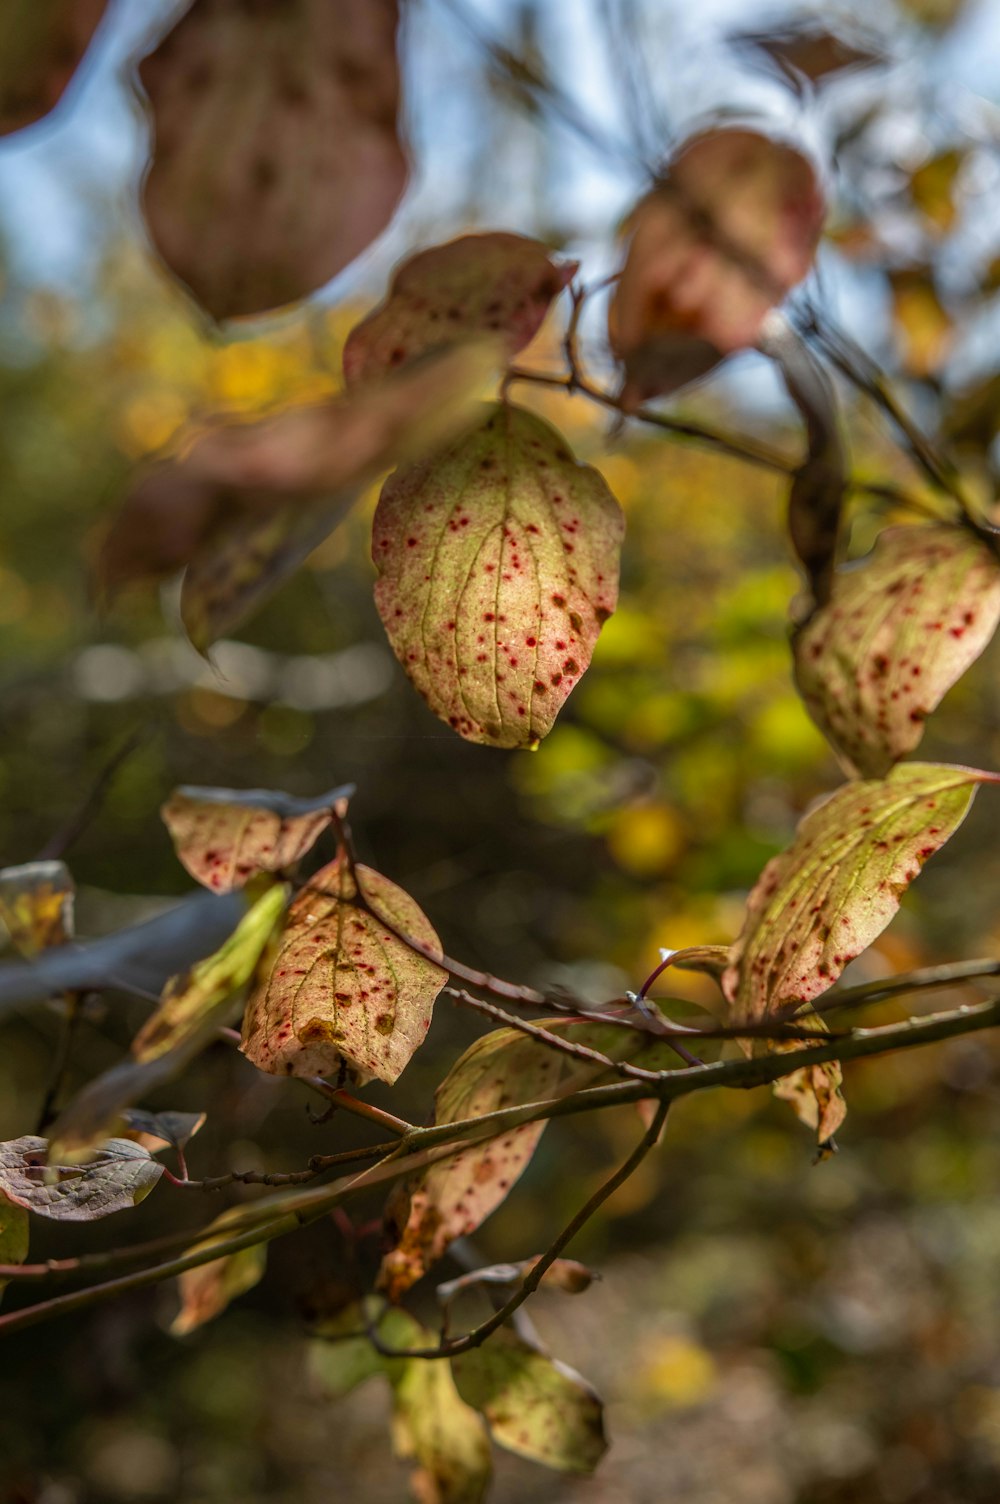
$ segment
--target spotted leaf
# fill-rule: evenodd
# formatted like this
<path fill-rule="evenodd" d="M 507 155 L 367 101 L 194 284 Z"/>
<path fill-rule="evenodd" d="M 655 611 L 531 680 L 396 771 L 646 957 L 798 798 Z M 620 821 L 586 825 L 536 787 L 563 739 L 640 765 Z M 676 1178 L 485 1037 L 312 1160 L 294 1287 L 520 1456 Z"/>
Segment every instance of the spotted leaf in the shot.
<path fill-rule="evenodd" d="M 358 889 L 349 863 L 342 856 L 315 874 L 290 907 L 282 943 L 269 976 L 249 997 L 243 1024 L 243 1052 L 259 1069 L 278 1074 L 311 1075 L 337 1071 L 343 1064 L 355 1081 L 395 1081 L 427 1034 L 434 1002 L 447 974 L 401 941 L 379 918 L 439 956 L 441 945 L 431 925 L 412 898 L 384 876 L 363 865 L 355 869 L 366 906 L 358 903 Z"/>
<path fill-rule="evenodd" d="M 503 747 L 528 747 L 548 733 L 563 702 L 588 665 L 601 627 L 617 603 L 619 555 L 624 523 L 619 506 L 596 470 L 576 462 L 558 433 L 545 422 L 519 408 L 503 404 L 490 407 L 478 427 L 444 453 L 395 473 L 384 486 L 373 523 L 373 557 L 380 575 L 375 588 L 376 603 L 396 656 L 433 711 L 468 740 Z"/>
<path fill-rule="evenodd" d="M 54 946 L 60 946 L 73 938 L 75 887 L 67 867 L 60 861 L 39 861 L 0 870 L 0 919 L 16 949 L 29 960 Z"/>
<path fill-rule="evenodd" d="M 31 124 L 48 114 L 60 101 L 80 63 L 107 8 L 107 0 L 6 0 L 0 20 L 0 134 L 8 134 Z"/>
<path fill-rule="evenodd" d="M 870 555 L 836 574 L 830 603 L 815 614 L 794 639 L 795 676 L 808 711 L 853 772 L 866 776 L 880 776 L 921 741 L 925 719 L 987 645 L 1000 620 L 1000 563 L 993 548 L 968 529 L 949 525 L 895 527 L 882 533 Z"/>
<path fill-rule="evenodd" d="M 218 893 L 240 888 L 258 872 L 281 872 L 296 865 L 332 821 L 335 802 L 352 794 L 353 788 L 339 788 L 312 800 L 296 798 L 277 791 L 216 789 L 189 786 L 178 788 L 160 810 L 180 860 L 194 879 Z"/>
<path fill-rule="evenodd" d="M 424 1504 L 478 1504 L 485 1498 L 492 1470 L 488 1436 L 480 1415 L 459 1396 L 449 1362 L 425 1359 L 395 1359 L 386 1364 L 393 1392 L 393 1440 L 397 1455 L 412 1460 L 416 1467 L 411 1479 L 413 1496 Z M 435 1335 L 413 1323 L 412 1341 L 407 1346 L 434 1346 Z"/>
<path fill-rule="evenodd" d="M 26 1136 L 0 1145 L 0 1189 L 10 1201 L 34 1213 L 54 1220 L 81 1221 L 95 1220 L 138 1204 L 149 1192 L 163 1173 L 163 1166 L 152 1159 L 147 1150 L 127 1139 L 109 1139 L 86 1163 L 67 1165 L 48 1162 L 49 1143 L 45 1138 Z"/>
<path fill-rule="evenodd" d="M 281 5 L 233 5 L 230 0 L 198 0 L 138 68 L 153 118 L 153 156 L 142 199 L 152 240 L 165 262 L 216 320 L 259 313 L 308 296 L 341 271 L 386 227 L 405 188 L 408 164 L 397 131 L 399 80 L 396 54 L 397 0 L 285 0 Z"/>
<path fill-rule="evenodd" d="M 546 247 L 538 241 L 507 232 L 465 236 L 416 254 L 398 268 L 385 301 L 353 329 L 346 342 L 343 359 L 347 384 L 370 379 L 440 346 L 453 344 L 477 333 L 500 335 L 504 356 L 511 357 L 529 343 L 539 329 L 551 303 L 573 277 L 578 264 L 553 262 Z"/>

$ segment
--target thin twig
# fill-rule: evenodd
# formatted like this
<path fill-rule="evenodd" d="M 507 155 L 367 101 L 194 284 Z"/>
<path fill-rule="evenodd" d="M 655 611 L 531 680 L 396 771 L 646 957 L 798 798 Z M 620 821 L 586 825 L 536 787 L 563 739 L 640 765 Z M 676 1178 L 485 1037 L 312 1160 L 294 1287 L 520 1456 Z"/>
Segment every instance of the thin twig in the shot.
<path fill-rule="evenodd" d="M 50 839 L 34 859 L 39 861 L 60 859 L 98 814 L 116 777 L 124 765 L 133 755 L 160 728 L 155 724 L 144 722 L 133 730 L 107 760 L 98 773 L 92 785 L 72 816 Z"/>

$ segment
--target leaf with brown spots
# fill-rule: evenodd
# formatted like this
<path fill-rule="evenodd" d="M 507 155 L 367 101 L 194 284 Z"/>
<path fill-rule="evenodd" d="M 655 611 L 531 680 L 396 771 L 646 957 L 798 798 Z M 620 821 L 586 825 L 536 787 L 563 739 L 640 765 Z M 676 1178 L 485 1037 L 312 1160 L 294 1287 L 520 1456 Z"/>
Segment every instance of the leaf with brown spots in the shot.
<path fill-rule="evenodd" d="M 75 73 L 107 8 L 107 0 L 5 0 L 0 17 L 0 136 L 19 130 L 46 116 L 58 104 Z"/>
<path fill-rule="evenodd" d="M 811 1002 L 833 985 L 845 967 L 881 933 L 898 909 L 901 895 L 926 861 L 948 840 L 968 812 L 978 784 L 1000 781 L 1000 775 L 958 766 L 911 763 L 896 766 L 886 779 L 847 783 L 804 817 L 791 845 L 768 863 L 749 898 L 743 931 L 732 948 L 722 984 L 736 1021 L 760 1022 L 780 1009 Z"/>
<path fill-rule="evenodd" d="M 396 1454 L 417 1464 L 411 1478 L 412 1495 L 422 1504 L 480 1504 L 486 1495 L 493 1467 L 487 1433 L 480 1415 L 459 1396 L 449 1362 L 429 1359 L 392 1359 L 384 1364 L 393 1390 L 393 1441 Z M 433 1346 L 435 1335 L 409 1319 L 410 1335 L 403 1347 Z"/>
<path fill-rule="evenodd" d="M 554 298 L 568 285 L 577 269 L 577 262 L 555 263 L 541 242 L 508 232 L 464 236 L 416 254 L 397 269 L 386 300 L 353 329 L 345 344 L 343 359 L 345 377 L 349 385 L 384 373 L 434 349 L 466 340 L 473 334 L 496 334 L 502 339 L 502 353 L 508 360 L 529 343 L 540 327 Z"/>
<path fill-rule="evenodd" d="M 708 371 L 729 353 L 756 344 L 766 315 L 809 271 L 822 228 L 825 205 L 815 166 L 801 151 L 760 131 L 742 126 L 720 126 L 701 132 L 685 142 L 667 166 L 659 182 L 632 213 L 626 261 L 608 313 L 611 345 L 626 369 L 621 401 L 627 411 L 653 396 L 671 392 Z"/>
<path fill-rule="evenodd" d="M 531 1346 L 513 1332 L 502 1328 L 481 1346 L 452 1358 L 451 1364 L 458 1392 L 466 1403 L 484 1415 L 494 1440 L 506 1449 L 556 1470 L 591 1473 L 607 1450 L 601 1401 L 586 1380 L 566 1365 Z"/>
<path fill-rule="evenodd" d="M 75 888 L 68 869 L 62 861 L 39 861 L 0 870 L 0 919 L 13 945 L 24 956 L 31 959 L 52 947 L 63 945 L 73 938 Z"/>
<path fill-rule="evenodd" d="M 198 0 L 138 68 L 150 104 L 154 136 L 152 161 L 142 200 L 152 241 L 168 266 L 215 319 L 257 314 L 311 295 L 347 266 L 388 225 L 407 181 L 407 159 L 398 136 L 399 76 L 396 56 L 397 2 L 389 0 L 283 0 L 283 4 L 234 4 L 229 0 Z"/>
<path fill-rule="evenodd" d="M 385 483 L 373 523 L 373 558 L 379 572 L 375 600 L 395 654 L 430 708 L 467 740 L 502 747 L 529 747 L 548 733 L 565 699 L 588 665 L 601 628 L 617 604 L 619 556 L 624 526 L 621 510 L 596 469 L 577 463 L 556 430 L 523 409 L 500 403 L 487 409 L 479 426 L 445 452 L 397 472 Z"/>
<path fill-rule="evenodd" d="M 264 1275 L 267 1261 L 267 1244 L 260 1243 L 185 1271 L 177 1278 L 181 1307 L 169 1329 L 173 1336 L 184 1336 L 221 1314 L 231 1302 L 257 1285 Z M 187 1251 L 207 1247 L 210 1239 Z"/>
<path fill-rule="evenodd" d="M 309 801 L 271 790 L 233 790 L 187 786 L 177 789 L 160 810 L 180 860 L 193 878 L 215 892 L 228 892 L 242 887 L 258 872 L 280 873 L 297 865 L 332 821 L 336 801 L 352 797 L 353 786 L 340 787 Z"/>
<path fill-rule="evenodd" d="M 836 574 L 830 603 L 811 618 L 794 640 L 795 678 L 809 713 L 840 754 L 850 772 L 879 777 L 921 741 L 925 719 L 984 649 L 1000 621 L 1000 565 L 995 550 L 968 528 L 943 524 L 892 528 L 882 533 L 870 555 Z"/>
<path fill-rule="evenodd" d="M 426 1036 L 435 1000 L 447 977 L 445 972 L 406 945 L 392 930 L 416 940 L 438 955 L 442 949 L 431 924 L 411 897 L 384 876 L 361 864 L 353 870 L 343 855 L 316 873 L 290 907 L 283 940 L 268 978 L 255 989 L 248 1000 L 243 1026 L 243 1052 L 259 1069 L 276 1074 L 317 1075 L 345 1068 L 354 1081 L 395 1081 Z M 356 877 L 366 904 L 359 905 Z"/>

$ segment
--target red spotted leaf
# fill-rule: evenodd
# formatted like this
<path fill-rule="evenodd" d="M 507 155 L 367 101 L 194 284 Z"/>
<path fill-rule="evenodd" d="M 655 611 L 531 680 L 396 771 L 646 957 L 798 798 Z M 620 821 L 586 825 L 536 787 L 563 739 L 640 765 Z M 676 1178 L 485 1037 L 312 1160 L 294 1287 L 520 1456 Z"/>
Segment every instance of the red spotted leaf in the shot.
<path fill-rule="evenodd" d="M 880 536 L 870 556 L 836 574 L 831 600 L 797 634 L 794 645 L 796 680 L 809 713 L 838 750 L 849 769 L 864 776 L 880 776 L 921 741 L 925 719 L 987 645 L 1000 619 L 1000 563 L 993 548 L 968 529 L 945 524 L 891 528 Z"/>
<path fill-rule="evenodd" d="M 811 1002 L 833 985 L 845 967 L 881 933 L 898 909 L 901 895 L 925 862 L 947 841 L 966 815 L 979 783 L 997 781 L 997 775 L 956 766 L 912 763 L 896 766 L 886 779 L 846 784 L 803 818 L 791 846 L 769 862 L 750 896 L 743 931 L 731 949 L 729 965 L 723 976 L 723 989 L 737 1019 L 758 1022 L 780 1009 Z"/>
<path fill-rule="evenodd" d="M 392 930 L 411 937 L 438 955 L 441 947 L 433 928 L 412 898 L 382 875 L 363 865 L 355 869 L 368 908 L 357 904 L 358 891 L 349 863 L 341 856 L 315 874 L 290 907 L 282 942 L 269 977 L 253 991 L 248 1001 L 243 1026 L 243 1052 L 259 1069 L 278 1074 L 311 1075 L 335 1072 L 343 1065 L 354 1081 L 380 1080 L 393 1083 L 424 1039 L 430 1023 L 433 1004 L 446 979 L 446 973 L 405 944 Z"/>
<path fill-rule="evenodd" d="M 354 791 L 348 787 L 336 789 L 311 800 L 296 798 L 277 791 L 219 789 L 188 786 L 177 789 L 160 810 L 180 860 L 193 878 L 215 892 L 228 892 L 242 887 L 259 872 L 282 872 L 295 866 L 333 820 L 334 804 Z"/>
<path fill-rule="evenodd" d="M 559 709 L 589 663 L 601 627 L 616 607 L 623 517 L 599 472 L 574 460 L 560 435 L 544 421 L 515 406 L 491 406 L 477 428 L 443 453 L 393 474 L 384 486 L 373 524 L 373 558 L 379 572 L 375 600 L 396 656 L 432 710 L 467 740 L 503 747 L 530 747 L 550 730 Z"/>
<path fill-rule="evenodd" d="M 508 232 L 465 236 L 416 254 L 397 269 L 386 300 L 353 329 L 345 345 L 343 360 L 347 384 L 375 377 L 435 348 L 456 343 L 476 334 L 496 334 L 502 339 L 504 356 L 511 357 L 528 344 L 540 327 L 554 298 L 570 283 L 578 264 L 553 262 L 547 248 L 538 241 Z"/>
<path fill-rule="evenodd" d="M 628 409 L 655 395 L 669 393 L 707 371 L 727 354 L 756 344 L 765 317 L 809 271 L 822 228 L 825 205 L 815 166 L 802 152 L 755 129 L 734 125 L 711 128 L 687 140 L 668 164 L 658 184 L 633 212 L 627 258 L 609 310 L 611 344 L 626 369 L 622 400 Z"/>
<path fill-rule="evenodd" d="M 0 26 L 0 135 L 12 133 L 44 117 L 59 103 L 93 37 L 107 7 L 107 0 L 5 0 Z"/>
<path fill-rule="evenodd" d="M 68 869 L 62 861 L 53 860 L 34 862 L 0 870 L 0 919 L 14 947 L 29 960 L 54 946 L 61 946 L 73 938 L 75 886 Z"/>
<path fill-rule="evenodd" d="M 396 56 L 397 0 L 288 0 L 276 5 L 233 4 L 231 0 L 198 0 L 138 68 L 154 120 L 153 158 L 144 191 L 144 209 L 152 240 L 165 262 L 216 320 L 259 313 L 310 295 L 348 265 L 387 226 L 405 187 L 408 164 L 398 136 L 399 75 Z"/>

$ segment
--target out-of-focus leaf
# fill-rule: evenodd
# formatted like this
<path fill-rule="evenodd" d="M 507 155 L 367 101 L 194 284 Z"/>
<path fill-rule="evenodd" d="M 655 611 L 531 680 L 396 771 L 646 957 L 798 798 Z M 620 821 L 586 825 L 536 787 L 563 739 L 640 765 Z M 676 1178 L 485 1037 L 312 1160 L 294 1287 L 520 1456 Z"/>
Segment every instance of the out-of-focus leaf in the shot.
<path fill-rule="evenodd" d="M 395 473 L 384 486 L 373 524 L 373 557 L 379 573 L 375 600 L 396 656 L 433 711 L 467 740 L 503 747 L 529 747 L 550 730 L 559 709 L 589 663 L 599 632 L 617 603 L 619 550 L 624 526 L 620 508 L 596 469 L 576 463 L 558 432 L 525 410 L 503 404 L 489 408 L 477 428 L 445 453 Z"/>
<path fill-rule="evenodd" d="M 899 908 L 900 896 L 925 863 L 950 837 L 969 809 L 979 783 L 996 781 L 999 776 L 959 766 L 912 763 L 897 765 L 886 779 L 846 784 L 803 818 L 791 845 L 768 863 L 749 898 L 743 931 L 732 947 L 722 984 L 736 1020 L 761 1021 L 781 1008 L 810 1002 L 831 987 L 846 966 L 880 934 Z"/>
<path fill-rule="evenodd" d="M 223 893 L 242 886 L 260 871 L 279 873 L 296 865 L 332 821 L 335 802 L 353 794 L 353 787 L 344 786 L 312 799 L 298 799 L 281 792 L 262 790 L 232 790 L 187 786 L 177 789 L 160 810 L 180 860 L 194 878 L 208 888 Z"/>
<path fill-rule="evenodd" d="M 798 89 L 806 80 L 815 85 L 822 85 L 847 72 L 884 65 L 888 60 L 885 53 L 873 40 L 846 30 L 835 30 L 825 24 L 808 21 L 767 32 L 736 32 L 729 39 L 739 49 L 763 55 Z"/>
<path fill-rule="evenodd" d="M 6 0 L 0 18 L 0 136 L 14 132 L 44 117 L 59 103 L 89 45 L 107 6 L 107 0 Z"/>
<path fill-rule="evenodd" d="M 825 205 L 814 165 L 799 151 L 754 129 L 733 126 L 712 128 L 689 139 L 669 163 L 655 189 L 641 201 L 631 216 L 628 255 L 609 310 L 609 331 L 613 349 L 626 368 L 622 399 L 627 410 L 647 398 L 676 390 L 732 351 L 756 344 L 765 317 L 809 271 L 822 227 Z"/>
<path fill-rule="evenodd" d="M 366 1303 L 356 1302 L 319 1324 L 309 1345 L 309 1369 L 330 1398 L 340 1398 L 370 1378 L 385 1374 L 387 1363 L 368 1337 L 365 1326 L 366 1314 L 381 1337 L 385 1336 L 375 1299 L 370 1297 Z M 406 1313 L 399 1312 L 406 1322 L 411 1321 Z"/>
<path fill-rule="evenodd" d="M 495 341 L 480 341 L 443 352 L 359 391 L 251 423 L 228 421 L 187 434 L 177 459 L 165 460 L 136 483 L 105 540 L 99 571 L 102 587 L 110 592 L 131 582 L 174 572 L 186 565 L 181 598 L 182 617 L 193 644 L 201 650 L 245 618 L 294 571 L 340 521 L 362 488 L 395 463 L 416 458 L 451 440 L 476 419 L 480 386 L 495 372 Z"/>
<path fill-rule="evenodd" d="M 185 1271 L 178 1278 L 181 1308 L 170 1327 L 171 1335 L 184 1336 L 222 1313 L 232 1301 L 258 1284 L 265 1272 L 267 1260 L 267 1244 L 261 1243 L 226 1255 L 221 1258 Z M 207 1245 L 193 1245 L 199 1249 Z"/>
<path fill-rule="evenodd" d="M 203 1112 L 199 1113 L 174 1111 L 152 1112 L 132 1108 L 123 1113 L 123 1119 L 128 1131 L 122 1135 L 133 1139 L 154 1154 L 165 1146 L 183 1150 L 204 1125 L 207 1115 Z"/>
<path fill-rule="evenodd" d="M 805 1066 L 774 1082 L 772 1089 L 776 1097 L 789 1103 L 799 1120 L 815 1132 L 820 1146 L 828 1145 L 845 1118 L 847 1109 L 842 1092 L 842 1069 L 837 1061 L 828 1061 L 811 1066 Z M 807 1013 L 795 1021 L 803 1025 L 813 1024 L 819 1034 L 826 1031 L 822 1020 Z M 769 1051 L 777 1053 L 802 1046 L 800 1042 L 770 1042 Z"/>
<path fill-rule="evenodd" d="M 16 949 L 29 960 L 51 947 L 63 945 L 73 937 L 75 887 L 68 869 L 62 861 L 39 861 L 0 870 L 0 919 Z"/>
<path fill-rule="evenodd" d="M 890 273 L 894 321 L 901 348 L 903 369 L 916 378 L 924 378 L 935 374 L 945 362 L 953 346 L 955 333 L 952 319 L 942 305 L 938 296 L 932 271 L 928 268 L 911 268 Z"/>
<path fill-rule="evenodd" d="M 473 1270 L 437 1286 L 437 1296 L 440 1301 L 446 1303 L 462 1292 L 483 1285 L 510 1285 L 520 1280 L 536 1266 L 539 1256 L 517 1262 L 496 1264 Z M 559 1258 L 553 1261 L 542 1277 L 540 1287 L 553 1289 L 572 1294 L 581 1293 L 590 1287 L 595 1277 L 594 1272 L 576 1260 Z"/>
<path fill-rule="evenodd" d="M 465 236 L 416 254 L 397 268 L 386 300 L 351 331 L 344 348 L 344 372 L 348 384 L 373 378 L 441 346 L 454 344 L 477 334 L 496 334 L 502 341 L 503 355 L 510 358 L 530 342 L 543 322 L 552 300 L 570 283 L 578 263 L 555 263 L 542 243 L 516 234 L 494 232 Z"/>
<path fill-rule="evenodd" d="M 956 21 L 966 8 L 967 0 L 895 0 L 901 9 L 926 26 L 945 31 Z"/>
<path fill-rule="evenodd" d="M 24 1207 L 17 1204 L 0 1191 L 0 1264 L 10 1265 L 23 1264 L 27 1256 L 29 1245 L 29 1217 Z M 0 1278 L 0 1295 L 10 1281 Z"/>
<path fill-rule="evenodd" d="M 993 548 L 967 528 L 944 524 L 895 528 L 882 532 L 870 556 L 837 573 L 830 602 L 795 636 L 795 677 L 808 711 L 852 771 L 867 776 L 880 776 L 921 741 L 925 719 L 987 645 L 1000 621 L 1000 563 Z"/>
<path fill-rule="evenodd" d="M 11 1201 L 29 1211 L 51 1219 L 69 1221 L 91 1221 L 137 1205 L 148 1194 L 163 1172 L 163 1166 L 151 1158 L 147 1151 L 128 1139 L 109 1139 L 87 1163 L 68 1165 L 50 1164 L 47 1159 L 49 1141 L 35 1136 L 26 1136 L 0 1145 L 0 1189 Z"/>
<path fill-rule="evenodd" d="M 374 912 L 356 903 L 358 892 L 349 862 L 342 856 L 313 875 L 291 905 L 282 941 L 268 977 L 257 986 L 248 1000 L 243 1027 L 243 1052 L 259 1069 L 277 1074 L 316 1075 L 346 1067 L 355 1081 L 380 1080 L 394 1082 L 425 1038 L 435 1000 L 447 974 L 399 940 L 376 916 L 383 916 L 395 929 L 440 954 L 440 943 L 430 923 L 412 898 L 388 879 L 363 864 L 355 868 L 364 898 Z"/>
<path fill-rule="evenodd" d="M 216 320 L 259 313 L 308 296 L 342 270 L 386 227 L 405 188 L 408 164 L 397 131 L 399 80 L 396 52 L 397 0 L 287 0 L 279 5 L 233 5 L 230 0 L 198 0 L 138 68 L 154 117 L 153 161 L 144 188 L 144 209 L 152 240 L 166 263 Z"/>
<path fill-rule="evenodd" d="M 492 1470 L 488 1435 L 479 1414 L 460 1398 L 447 1360 L 395 1360 L 388 1365 L 393 1391 L 393 1439 L 398 1456 L 414 1460 L 416 1467 L 410 1485 L 419 1504 L 478 1504 L 485 1498 Z M 432 1334 L 417 1327 L 412 1345 L 428 1345 L 434 1342 Z"/>
<path fill-rule="evenodd" d="M 465 1402 L 483 1414 L 495 1441 L 508 1450 L 561 1471 L 591 1473 L 607 1449 L 601 1401 L 587 1382 L 571 1368 L 533 1348 L 509 1330 L 501 1329 L 481 1346 L 451 1359 L 457 1391 Z"/>
<path fill-rule="evenodd" d="M 159 1006 L 133 1040 L 132 1051 L 135 1060 L 140 1064 L 151 1061 L 176 1049 L 210 1023 L 214 1027 L 222 1021 L 222 1010 L 228 1013 L 231 999 L 253 978 L 261 958 L 282 922 L 287 898 L 287 888 L 282 883 L 271 883 L 253 903 L 233 932 L 217 952 L 168 982 Z"/>
<path fill-rule="evenodd" d="M 912 174 L 910 180 L 910 193 L 913 202 L 934 229 L 943 235 L 953 228 L 958 213 L 954 195 L 957 178 L 965 160 L 965 152 L 957 149 L 949 149 L 921 164 Z"/>
<path fill-rule="evenodd" d="M 947 398 L 942 419 L 942 434 L 949 443 L 987 450 L 1000 430 L 1000 371 L 972 387 L 961 391 Z"/>

